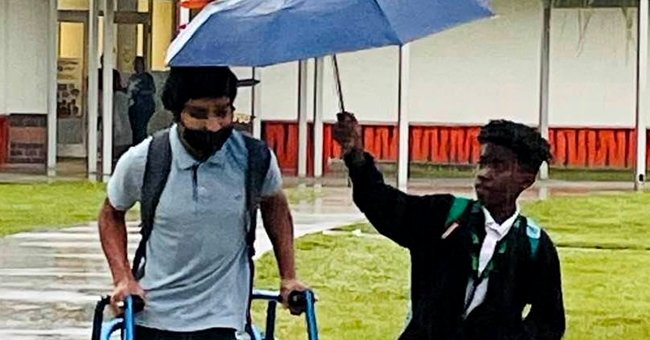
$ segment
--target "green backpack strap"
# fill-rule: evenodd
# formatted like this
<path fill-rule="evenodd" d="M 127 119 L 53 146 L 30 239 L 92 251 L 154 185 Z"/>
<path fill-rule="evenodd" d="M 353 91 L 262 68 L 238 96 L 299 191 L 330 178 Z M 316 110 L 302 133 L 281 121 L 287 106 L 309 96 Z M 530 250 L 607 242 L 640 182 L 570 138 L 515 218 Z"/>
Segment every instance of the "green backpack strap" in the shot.
<path fill-rule="evenodd" d="M 454 200 L 448 214 L 447 219 L 444 226 L 448 227 L 451 226 L 454 222 L 458 221 L 472 201 L 471 199 L 460 197 L 454 197 Z"/>
<path fill-rule="evenodd" d="M 445 225 L 448 228 L 460 219 L 472 201 L 470 199 L 459 197 L 455 197 L 446 220 Z M 539 240 L 541 236 L 541 229 L 535 221 L 529 218 L 526 218 L 527 223 L 526 230 L 527 237 L 530 245 L 531 253 L 531 258 L 534 262 L 536 260 L 539 246 Z M 409 300 L 406 321 L 405 325 L 408 326 L 412 318 L 412 306 Z"/>
<path fill-rule="evenodd" d="M 531 258 L 533 261 L 536 260 L 539 246 L 539 240 L 541 236 L 541 227 L 533 220 L 527 217 L 527 223 L 526 232 L 530 246 L 531 252 Z"/>
<path fill-rule="evenodd" d="M 541 236 L 541 228 L 533 219 L 527 218 L 526 234 L 530 245 L 532 260 L 536 260 L 539 246 L 539 240 Z M 460 219 L 465 211 L 472 201 L 469 199 L 461 197 L 455 197 L 446 220 L 445 225 L 447 228 Z"/>

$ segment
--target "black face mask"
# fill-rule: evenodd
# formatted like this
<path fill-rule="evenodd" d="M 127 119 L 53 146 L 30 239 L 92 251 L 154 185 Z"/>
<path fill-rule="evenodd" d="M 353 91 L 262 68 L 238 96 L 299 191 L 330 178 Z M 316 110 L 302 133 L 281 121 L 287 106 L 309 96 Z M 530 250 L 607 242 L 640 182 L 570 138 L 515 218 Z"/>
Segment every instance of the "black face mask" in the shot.
<path fill-rule="evenodd" d="M 204 130 L 198 130 L 190 129 L 180 124 L 180 134 L 185 143 L 191 148 L 190 153 L 196 158 L 201 161 L 205 161 L 212 155 L 221 149 L 231 135 L 233 127 L 231 126 L 224 127 L 215 132 Z"/>

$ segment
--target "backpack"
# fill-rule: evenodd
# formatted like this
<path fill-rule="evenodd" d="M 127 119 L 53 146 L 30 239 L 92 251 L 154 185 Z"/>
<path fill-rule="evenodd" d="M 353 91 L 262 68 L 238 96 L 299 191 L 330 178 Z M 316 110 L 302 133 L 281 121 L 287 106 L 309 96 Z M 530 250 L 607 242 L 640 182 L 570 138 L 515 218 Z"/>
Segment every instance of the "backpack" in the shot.
<path fill-rule="evenodd" d="M 165 129 L 154 134 L 149 147 L 141 192 L 141 222 L 140 227 L 141 239 L 135 253 L 132 269 L 133 274 L 138 280 L 145 275 L 146 253 L 146 245 L 153 229 L 155 212 L 161 195 L 164 189 L 171 169 L 172 155 L 169 137 L 170 129 Z M 250 262 L 255 254 L 254 245 L 257 222 L 257 213 L 261 199 L 261 190 L 270 165 L 271 153 L 265 142 L 242 134 L 248 153 L 248 164 L 246 176 L 246 205 L 249 217 L 246 232 L 246 241 L 248 249 L 248 254 Z"/>
<path fill-rule="evenodd" d="M 466 198 L 458 197 L 454 197 L 453 201 L 445 222 L 445 231 L 442 237 L 445 238 L 459 225 L 457 223 L 474 201 Z M 536 260 L 539 246 L 539 239 L 541 235 L 541 228 L 531 219 L 527 218 L 527 223 L 526 232 L 530 247 L 531 252 L 530 254 L 532 262 Z M 409 301 L 406 319 L 406 327 L 412 318 L 412 310 L 411 301 Z"/>
<path fill-rule="evenodd" d="M 460 197 L 455 197 L 446 220 L 445 225 L 446 230 L 444 234 L 450 233 L 454 224 L 458 222 L 473 201 L 469 199 Z M 536 260 L 539 246 L 539 241 L 541 234 L 541 229 L 532 219 L 526 218 L 527 222 L 526 233 L 527 234 L 531 252 L 531 260 Z"/>

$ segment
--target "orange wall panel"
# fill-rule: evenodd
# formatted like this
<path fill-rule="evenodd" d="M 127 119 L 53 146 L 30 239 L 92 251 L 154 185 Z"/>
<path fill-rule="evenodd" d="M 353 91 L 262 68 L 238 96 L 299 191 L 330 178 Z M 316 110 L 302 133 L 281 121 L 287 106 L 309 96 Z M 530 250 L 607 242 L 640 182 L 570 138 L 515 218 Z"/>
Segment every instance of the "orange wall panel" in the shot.
<path fill-rule="evenodd" d="M 634 130 L 627 128 L 568 128 L 556 127 L 549 130 L 549 140 L 554 158 L 552 166 L 570 168 L 595 168 L 628 169 L 634 167 L 636 146 Z M 480 146 L 477 139 L 480 131 L 480 126 L 416 126 L 410 126 L 410 157 L 411 161 L 437 164 L 466 165 L 477 164 L 480 153 Z M 279 122 L 269 121 L 263 123 L 263 136 L 277 155 L 282 169 L 287 173 L 294 174 L 297 168 L 297 124 L 293 122 Z M 362 138 L 366 149 L 381 161 L 397 161 L 399 135 L 397 125 L 362 125 Z M 324 128 L 323 160 L 326 172 L 328 160 L 340 158 L 341 152 L 340 147 L 332 140 L 332 124 L 326 123 Z M 313 174 L 313 138 L 310 124 L 308 139 L 308 173 Z M 648 154 L 648 163 L 650 166 L 650 154 Z M 648 138 L 648 148 L 650 148 L 650 138 Z"/>

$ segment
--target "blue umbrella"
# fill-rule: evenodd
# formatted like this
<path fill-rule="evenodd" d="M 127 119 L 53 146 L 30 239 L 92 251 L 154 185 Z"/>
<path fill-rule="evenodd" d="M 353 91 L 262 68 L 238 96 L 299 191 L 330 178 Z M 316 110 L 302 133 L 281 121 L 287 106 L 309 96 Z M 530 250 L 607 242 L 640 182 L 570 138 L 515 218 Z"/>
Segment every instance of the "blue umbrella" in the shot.
<path fill-rule="evenodd" d="M 486 0 L 225 0 L 214 2 L 205 7 L 179 35 L 172 43 L 168 51 L 167 62 L 170 66 L 263 66 L 391 45 L 403 45 L 409 42 L 457 25 L 493 15 Z"/>

